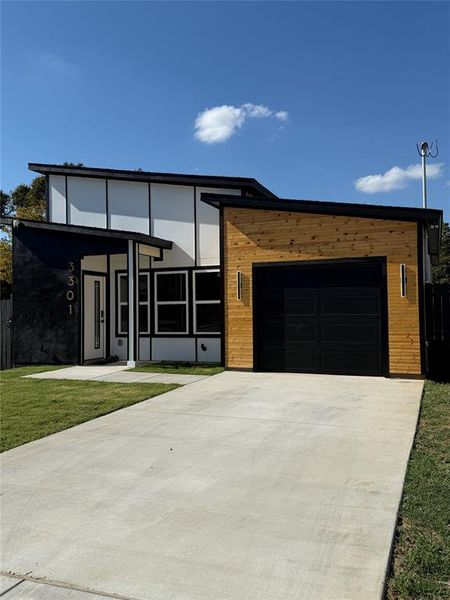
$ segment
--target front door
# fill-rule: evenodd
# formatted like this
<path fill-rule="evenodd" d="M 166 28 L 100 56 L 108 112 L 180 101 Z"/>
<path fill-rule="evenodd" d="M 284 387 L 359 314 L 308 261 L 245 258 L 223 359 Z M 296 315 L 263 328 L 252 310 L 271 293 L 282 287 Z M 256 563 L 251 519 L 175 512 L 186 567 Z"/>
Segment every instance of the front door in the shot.
<path fill-rule="evenodd" d="M 105 323 L 105 275 L 98 275 L 84 274 L 83 282 L 84 284 L 84 302 L 83 307 L 84 313 L 84 360 L 100 360 L 106 358 L 105 349 L 105 337 L 106 332 Z"/>

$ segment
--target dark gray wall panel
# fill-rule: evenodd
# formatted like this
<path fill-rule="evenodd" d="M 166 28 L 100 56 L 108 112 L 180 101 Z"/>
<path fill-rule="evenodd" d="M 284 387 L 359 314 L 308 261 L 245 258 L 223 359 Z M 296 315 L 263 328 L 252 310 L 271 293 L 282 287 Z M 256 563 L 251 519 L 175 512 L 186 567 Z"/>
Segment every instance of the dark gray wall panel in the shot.
<path fill-rule="evenodd" d="M 81 317 L 80 302 L 80 260 L 83 255 L 102 254 L 110 252 L 126 252 L 126 241 L 118 240 L 97 239 L 87 236 L 33 229 L 21 226 L 14 230 L 13 243 L 13 359 L 16 364 L 51 363 L 78 364 L 80 357 L 80 321 Z M 70 275 L 74 276 L 74 285 L 70 286 Z M 70 271 L 72 262 L 74 271 Z"/>

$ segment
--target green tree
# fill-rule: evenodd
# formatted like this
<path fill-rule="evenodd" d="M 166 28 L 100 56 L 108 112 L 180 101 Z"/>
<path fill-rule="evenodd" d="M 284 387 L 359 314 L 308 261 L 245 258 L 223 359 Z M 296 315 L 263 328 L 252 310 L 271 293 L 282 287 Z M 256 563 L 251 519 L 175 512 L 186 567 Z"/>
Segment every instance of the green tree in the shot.
<path fill-rule="evenodd" d="M 30 185 L 21 184 L 8 194 L 4 191 L 0 191 L 1 212 L 1 217 L 10 217 L 17 216 L 17 218 L 41 221 L 45 219 L 46 215 L 46 185 L 45 176 L 40 175 L 33 179 Z M 0 240 L 0 284 L 3 289 L 9 289 L 12 281 L 12 253 L 11 234 L 10 227 L 2 225 L 3 236 Z"/>
<path fill-rule="evenodd" d="M 432 267 L 432 279 L 433 283 L 446 284 L 450 284 L 450 227 L 449 223 L 444 222 L 442 233 L 440 251 L 440 260 L 439 265 Z"/>

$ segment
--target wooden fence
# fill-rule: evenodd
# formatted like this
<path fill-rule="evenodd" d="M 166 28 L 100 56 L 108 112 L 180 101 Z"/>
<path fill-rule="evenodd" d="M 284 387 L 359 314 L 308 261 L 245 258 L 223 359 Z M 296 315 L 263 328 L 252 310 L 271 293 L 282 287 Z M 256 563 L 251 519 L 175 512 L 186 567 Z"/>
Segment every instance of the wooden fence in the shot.
<path fill-rule="evenodd" d="M 426 284 L 425 295 L 427 353 L 428 365 L 428 377 L 440 381 L 450 381 L 450 285 L 444 284 Z"/>
<path fill-rule="evenodd" d="M 0 370 L 12 368 L 12 352 L 11 335 L 12 299 L 10 298 L 0 300 Z"/>

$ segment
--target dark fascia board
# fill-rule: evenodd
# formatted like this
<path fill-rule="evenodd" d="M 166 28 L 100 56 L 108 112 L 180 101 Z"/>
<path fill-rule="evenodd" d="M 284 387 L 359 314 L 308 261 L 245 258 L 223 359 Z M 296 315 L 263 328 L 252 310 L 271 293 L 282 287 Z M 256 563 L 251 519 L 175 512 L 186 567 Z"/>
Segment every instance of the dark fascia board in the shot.
<path fill-rule="evenodd" d="M 184 174 L 152 172 L 91 167 L 74 167 L 54 164 L 32 163 L 28 163 L 28 169 L 35 172 L 45 175 L 61 175 L 103 178 L 145 182 L 162 183 L 176 185 L 194 185 L 208 187 L 227 187 L 235 189 L 243 189 L 259 196 L 275 199 L 277 196 L 270 191 L 254 178 L 219 176 Z"/>
<path fill-rule="evenodd" d="M 18 219 L 13 217 L 1 217 L 0 224 L 14 227 L 23 226 L 35 229 L 40 229 L 78 235 L 85 235 L 115 239 L 131 240 L 143 244 L 161 249 L 172 249 L 172 241 L 140 233 L 120 230 L 105 229 L 101 228 L 53 223 L 45 221 L 35 221 L 22 219 Z"/>
<path fill-rule="evenodd" d="M 417 222 L 424 222 L 437 225 L 441 228 L 443 217 L 443 211 L 436 209 L 428 209 L 391 206 L 306 200 L 281 199 L 271 200 L 264 198 L 254 198 L 250 199 L 220 194 L 201 194 L 201 200 L 206 203 L 217 208 L 224 207 L 229 207 L 297 212 L 336 215 L 392 220 L 397 220 Z"/>

